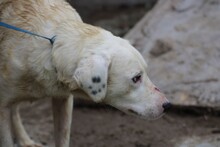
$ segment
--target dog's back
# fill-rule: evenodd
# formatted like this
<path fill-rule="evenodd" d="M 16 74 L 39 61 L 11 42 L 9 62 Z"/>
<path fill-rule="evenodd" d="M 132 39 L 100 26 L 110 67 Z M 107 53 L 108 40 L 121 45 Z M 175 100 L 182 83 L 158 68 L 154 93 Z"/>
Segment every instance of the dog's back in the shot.
<path fill-rule="evenodd" d="M 49 41 L 26 34 L 12 30 L 0 26 L 0 97 L 0 106 L 3 102 L 6 103 L 15 95 L 17 97 L 15 101 L 19 101 L 22 99 L 30 99 L 30 97 L 37 98 L 46 96 L 54 91 L 58 87 L 53 87 L 54 83 L 49 82 L 48 83 L 48 79 L 54 78 L 54 82 L 56 81 L 56 76 L 53 71 L 53 67 L 51 63 L 51 45 Z M 0 21 L 4 22 L 9 24 L 44 36 L 51 37 L 54 35 L 54 31 L 59 24 L 66 20 L 81 21 L 81 19 L 76 11 L 68 4 L 63 0 L 36 0 L 32 1 L 22 0 L 2 0 L 0 3 Z"/>
<path fill-rule="evenodd" d="M 57 25 L 62 22 L 66 20 L 82 21 L 81 20 L 81 19 L 77 12 L 66 2 L 63 0 L 36 0 L 32 1 L 20 0 L 17 1 L 13 0 L 3 0 L 1 1 L 0 2 L 0 21 L 5 22 L 14 26 L 34 32 L 40 34 L 44 35 L 49 37 L 49 36 L 53 35 L 53 30 L 56 29 Z M 7 39 L 12 38 L 12 39 L 17 38 L 16 39 L 21 41 L 21 37 L 22 39 L 26 36 L 25 41 L 28 37 L 33 39 L 33 36 L 25 35 L 22 33 L 11 31 L 7 29 L 0 27 L 0 33 L 1 31 L 0 37 L 1 45 L 7 36 Z"/>

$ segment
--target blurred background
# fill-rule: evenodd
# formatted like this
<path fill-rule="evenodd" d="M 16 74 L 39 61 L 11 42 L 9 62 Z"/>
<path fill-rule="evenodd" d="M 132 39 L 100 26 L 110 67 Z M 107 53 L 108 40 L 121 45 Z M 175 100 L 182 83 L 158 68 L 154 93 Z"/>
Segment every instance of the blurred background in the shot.
<path fill-rule="evenodd" d="M 105 0 L 69 0 L 69 3 L 78 11 L 84 22 L 105 28 L 114 34 L 128 39 L 141 53 L 148 63 L 148 73 L 151 80 L 165 93 L 167 97 L 173 104 L 173 106 L 168 113 L 158 120 L 148 121 L 126 115 L 114 109 L 104 105 L 98 105 L 91 102 L 76 100 L 74 105 L 71 141 L 71 146 L 80 147 L 220 147 L 220 14 L 220 0 L 132 0 L 113 0 L 109 1 Z M 53 146 L 53 123 L 49 101 L 43 101 L 25 107 L 21 110 L 25 126 L 33 138 L 47 146 Z M 30 112 L 28 107 L 35 107 L 38 108 Z"/>

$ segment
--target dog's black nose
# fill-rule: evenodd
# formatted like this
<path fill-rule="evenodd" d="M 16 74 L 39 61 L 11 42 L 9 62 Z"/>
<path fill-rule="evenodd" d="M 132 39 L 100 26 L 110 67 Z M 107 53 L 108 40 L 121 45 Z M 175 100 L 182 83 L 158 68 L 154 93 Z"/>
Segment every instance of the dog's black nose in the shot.
<path fill-rule="evenodd" d="M 170 102 L 166 102 L 161 106 L 164 108 L 164 112 L 165 112 L 171 107 L 171 103 Z"/>

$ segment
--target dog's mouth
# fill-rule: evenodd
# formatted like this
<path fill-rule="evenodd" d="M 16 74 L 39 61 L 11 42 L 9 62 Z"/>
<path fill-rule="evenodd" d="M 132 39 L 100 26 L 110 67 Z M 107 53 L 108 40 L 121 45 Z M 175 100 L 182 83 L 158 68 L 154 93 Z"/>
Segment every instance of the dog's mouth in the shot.
<path fill-rule="evenodd" d="M 146 120 L 156 120 L 162 117 L 165 113 L 162 112 L 161 114 L 157 115 L 152 114 L 147 116 L 144 115 L 139 113 L 138 112 L 133 110 L 134 109 L 129 109 L 122 112 L 126 112 L 125 113 L 139 118 Z"/>
<path fill-rule="evenodd" d="M 162 109 L 157 111 L 152 108 L 151 109 L 147 109 L 144 111 L 143 112 L 139 111 L 136 110 L 130 107 L 130 108 L 116 106 L 112 104 L 107 104 L 110 105 L 115 108 L 129 115 L 136 116 L 134 117 L 140 118 L 146 120 L 154 120 L 158 119 L 164 115 L 164 111 L 163 113 Z"/>
<path fill-rule="evenodd" d="M 135 115 L 141 115 L 139 113 L 131 109 L 129 109 L 128 108 L 127 113 Z"/>
<path fill-rule="evenodd" d="M 127 110 L 122 110 L 123 112 L 129 115 L 130 115 L 140 118 L 144 118 L 144 116 L 136 111 L 132 109 L 125 109 Z"/>

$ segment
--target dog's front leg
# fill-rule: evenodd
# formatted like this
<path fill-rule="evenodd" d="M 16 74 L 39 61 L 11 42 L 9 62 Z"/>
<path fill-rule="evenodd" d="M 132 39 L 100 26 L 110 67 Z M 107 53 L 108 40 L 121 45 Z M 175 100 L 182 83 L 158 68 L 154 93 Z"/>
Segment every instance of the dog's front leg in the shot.
<path fill-rule="evenodd" d="M 19 111 L 19 104 L 15 104 L 12 108 L 11 116 L 12 120 L 12 124 L 15 137 L 18 142 L 18 144 L 22 147 L 41 147 L 43 146 L 39 144 L 34 142 L 28 135 L 22 123 L 22 122 Z"/>
<path fill-rule="evenodd" d="M 53 109 L 54 123 L 54 127 L 55 141 L 56 147 L 69 147 L 70 138 L 71 126 L 72 118 L 73 100 L 73 95 L 71 95 L 66 99 L 53 99 L 52 102 Z"/>
<path fill-rule="evenodd" d="M 0 147 L 13 147 L 12 135 L 11 134 L 11 129 L 10 124 L 11 126 L 10 119 L 10 109 L 8 108 L 2 107 L 4 108 L 0 107 Z"/>

